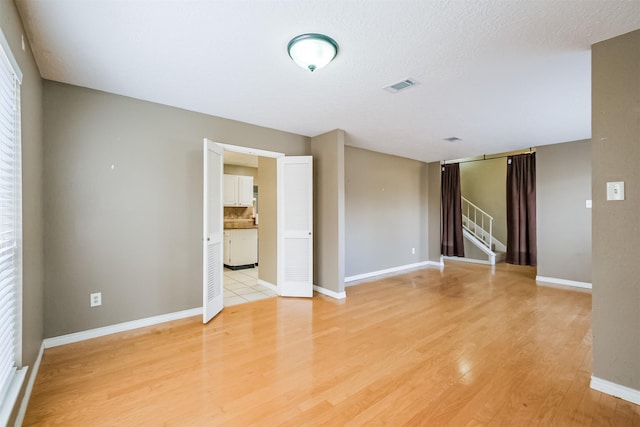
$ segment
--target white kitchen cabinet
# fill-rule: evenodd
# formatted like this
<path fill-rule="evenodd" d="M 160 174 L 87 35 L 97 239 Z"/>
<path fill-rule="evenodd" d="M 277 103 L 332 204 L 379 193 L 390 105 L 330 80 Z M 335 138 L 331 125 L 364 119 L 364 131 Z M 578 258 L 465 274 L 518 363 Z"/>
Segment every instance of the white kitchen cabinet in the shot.
<path fill-rule="evenodd" d="M 231 175 L 223 174 L 223 206 L 235 206 L 237 201 L 237 178 L 235 175 Z"/>
<path fill-rule="evenodd" d="M 236 267 L 240 266 L 253 265 L 257 263 L 257 248 L 258 236 L 256 227 L 248 229 L 228 229 L 224 231 L 223 257 L 225 266 Z"/>
<path fill-rule="evenodd" d="M 243 176 L 226 174 L 222 177 L 224 181 L 223 186 L 223 206 L 245 206 L 249 207 L 253 205 L 253 176 Z"/>
<path fill-rule="evenodd" d="M 238 188 L 237 199 L 238 205 L 243 206 L 253 206 L 253 176 L 238 176 Z"/>

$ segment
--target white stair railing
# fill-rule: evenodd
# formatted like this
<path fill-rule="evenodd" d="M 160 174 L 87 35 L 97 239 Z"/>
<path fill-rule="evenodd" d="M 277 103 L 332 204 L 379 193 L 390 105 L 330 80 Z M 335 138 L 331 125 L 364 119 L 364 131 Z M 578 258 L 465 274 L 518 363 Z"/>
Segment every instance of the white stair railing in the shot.
<path fill-rule="evenodd" d="M 493 217 L 462 196 L 462 217 L 463 227 L 472 234 L 486 246 L 489 250 L 493 251 L 492 244 L 492 233 Z"/>

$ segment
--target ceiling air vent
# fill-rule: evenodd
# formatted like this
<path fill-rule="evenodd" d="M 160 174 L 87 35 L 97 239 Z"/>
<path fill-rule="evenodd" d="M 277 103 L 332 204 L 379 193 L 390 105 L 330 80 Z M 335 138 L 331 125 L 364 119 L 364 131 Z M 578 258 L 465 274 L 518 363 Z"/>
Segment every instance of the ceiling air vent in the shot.
<path fill-rule="evenodd" d="M 451 136 L 453 137 L 444 138 L 444 140 L 451 142 L 459 141 L 463 140 L 462 139 L 455 136 Z"/>
<path fill-rule="evenodd" d="M 392 93 L 397 93 L 419 84 L 420 83 L 411 78 L 408 78 L 393 84 L 384 88 L 384 90 L 386 90 Z"/>

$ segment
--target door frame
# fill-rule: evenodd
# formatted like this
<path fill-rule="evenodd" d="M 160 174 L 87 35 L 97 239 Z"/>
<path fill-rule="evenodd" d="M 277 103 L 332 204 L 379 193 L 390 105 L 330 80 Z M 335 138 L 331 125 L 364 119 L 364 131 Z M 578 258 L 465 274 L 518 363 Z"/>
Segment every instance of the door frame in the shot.
<path fill-rule="evenodd" d="M 285 156 L 285 153 L 271 151 L 240 146 L 239 146 L 217 142 L 216 143 L 224 148 L 224 150 L 229 151 L 258 156 L 276 158 Z"/>

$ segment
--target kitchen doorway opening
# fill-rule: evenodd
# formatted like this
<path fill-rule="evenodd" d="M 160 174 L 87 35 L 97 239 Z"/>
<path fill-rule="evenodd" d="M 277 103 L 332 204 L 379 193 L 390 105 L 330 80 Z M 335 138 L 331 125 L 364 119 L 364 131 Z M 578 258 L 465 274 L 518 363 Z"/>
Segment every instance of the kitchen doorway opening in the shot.
<path fill-rule="evenodd" d="M 281 153 L 225 144 L 220 144 L 224 149 L 223 159 L 225 180 L 237 179 L 241 181 L 245 179 L 245 189 L 239 184 L 240 192 L 248 193 L 243 199 L 240 193 L 235 207 L 233 200 L 225 201 L 224 214 L 224 260 L 223 285 L 224 306 L 231 306 L 277 296 L 277 232 L 277 158 L 285 155 Z"/>

